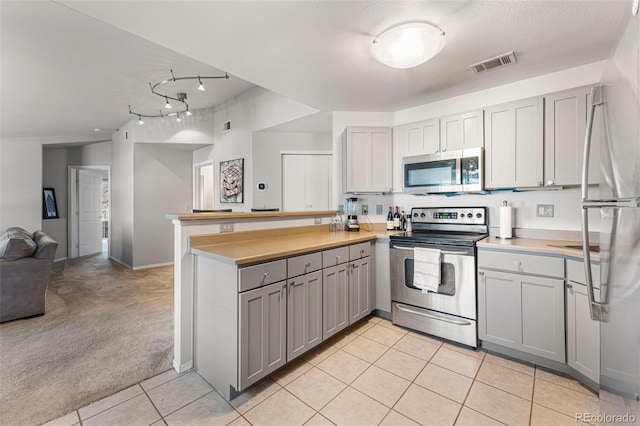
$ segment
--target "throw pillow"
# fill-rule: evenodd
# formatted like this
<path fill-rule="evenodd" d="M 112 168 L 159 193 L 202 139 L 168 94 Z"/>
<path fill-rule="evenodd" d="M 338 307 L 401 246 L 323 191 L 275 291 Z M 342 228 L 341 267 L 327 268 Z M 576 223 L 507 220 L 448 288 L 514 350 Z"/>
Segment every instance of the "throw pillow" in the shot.
<path fill-rule="evenodd" d="M 37 246 L 30 233 L 21 228 L 14 227 L 8 229 L 0 237 L 0 259 L 10 261 L 32 256 L 36 250 Z"/>

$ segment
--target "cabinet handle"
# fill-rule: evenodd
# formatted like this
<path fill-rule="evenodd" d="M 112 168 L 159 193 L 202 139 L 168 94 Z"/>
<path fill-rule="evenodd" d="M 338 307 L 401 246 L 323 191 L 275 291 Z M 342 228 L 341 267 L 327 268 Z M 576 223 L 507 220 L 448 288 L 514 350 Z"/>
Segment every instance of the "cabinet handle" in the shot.
<path fill-rule="evenodd" d="M 555 184 L 554 180 L 549 180 L 547 183 L 547 185 L 555 185 Z"/>
<path fill-rule="evenodd" d="M 361 249 L 360 252 L 361 257 L 364 253 L 364 249 Z"/>
<path fill-rule="evenodd" d="M 566 288 L 568 289 L 572 289 L 573 287 L 573 285 L 571 283 L 567 282 L 566 284 Z"/>
<path fill-rule="evenodd" d="M 445 152 L 446 151 L 446 147 L 444 147 L 443 149 L 442 147 L 442 152 Z"/>
<path fill-rule="evenodd" d="M 307 268 L 311 267 L 311 263 L 306 263 L 305 266 L 305 268 Z"/>
<path fill-rule="evenodd" d="M 543 182 L 541 181 L 537 181 L 537 185 L 539 186 L 543 186 Z"/>
<path fill-rule="evenodd" d="M 522 265 L 521 262 L 522 261 L 514 261 L 514 266 L 519 267 Z"/>
<path fill-rule="evenodd" d="M 270 274 L 266 272 L 263 274 L 264 278 L 265 279 L 270 278 Z"/>
<path fill-rule="evenodd" d="M 282 289 L 286 289 L 287 285 L 287 284 L 285 281 L 282 285 Z"/>
<path fill-rule="evenodd" d="M 336 265 L 338 264 L 341 257 L 342 256 L 336 255 L 335 257 Z"/>
<path fill-rule="evenodd" d="M 484 276 L 485 273 L 483 272 L 479 272 L 478 275 L 483 276 Z"/>

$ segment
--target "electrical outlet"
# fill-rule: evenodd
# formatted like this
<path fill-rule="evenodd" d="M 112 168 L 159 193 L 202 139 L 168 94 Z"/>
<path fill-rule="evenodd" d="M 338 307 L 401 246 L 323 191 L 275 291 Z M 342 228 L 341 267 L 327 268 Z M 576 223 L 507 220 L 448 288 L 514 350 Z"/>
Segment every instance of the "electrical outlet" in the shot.
<path fill-rule="evenodd" d="M 345 205 L 342 204 L 338 205 L 338 213 L 342 215 L 343 213 L 344 215 L 344 206 Z"/>
<path fill-rule="evenodd" d="M 546 217 L 550 218 L 554 217 L 554 205 L 552 204 L 538 204 L 537 207 L 537 217 Z"/>
<path fill-rule="evenodd" d="M 362 211 L 363 215 L 368 215 L 368 205 L 364 204 L 362 207 Z"/>
<path fill-rule="evenodd" d="M 233 232 L 234 230 L 234 224 L 232 223 L 224 223 L 222 224 L 221 225 L 220 232 L 224 233 L 225 232 Z"/>
<path fill-rule="evenodd" d="M 316 225 L 320 225 L 322 222 L 321 218 L 314 218 L 314 224 Z"/>
<path fill-rule="evenodd" d="M 376 215 L 383 215 L 383 205 L 379 204 L 377 204 L 376 207 Z"/>

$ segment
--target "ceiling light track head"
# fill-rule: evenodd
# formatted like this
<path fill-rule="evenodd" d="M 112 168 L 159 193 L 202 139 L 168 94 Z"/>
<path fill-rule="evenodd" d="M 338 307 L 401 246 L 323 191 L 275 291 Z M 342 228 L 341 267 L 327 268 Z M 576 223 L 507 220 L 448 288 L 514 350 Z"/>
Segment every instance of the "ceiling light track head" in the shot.
<path fill-rule="evenodd" d="M 201 80 L 212 79 L 229 79 L 229 75 L 226 71 L 224 75 L 212 76 L 196 76 L 176 77 L 172 69 L 170 70 L 171 78 L 169 79 L 160 81 L 154 84 L 155 83 L 148 82 L 151 92 L 155 95 L 165 99 L 165 109 L 173 109 L 173 105 L 171 105 L 170 100 L 182 103 L 183 109 L 170 114 L 164 114 L 161 109 L 158 114 L 144 114 L 131 110 L 131 106 L 129 104 L 129 114 L 138 117 L 139 124 L 144 124 L 142 118 L 164 117 L 172 115 L 177 115 L 177 121 L 181 121 L 180 113 L 186 116 L 192 116 L 187 100 L 187 93 L 183 92 L 178 92 L 175 97 L 171 96 L 168 94 L 159 92 L 156 89 L 161 86 L 168 83 L 174 83 L 183 80 L 197 80 L 199 84 L 197 88 L 200 92 L 206 90 Z"/>

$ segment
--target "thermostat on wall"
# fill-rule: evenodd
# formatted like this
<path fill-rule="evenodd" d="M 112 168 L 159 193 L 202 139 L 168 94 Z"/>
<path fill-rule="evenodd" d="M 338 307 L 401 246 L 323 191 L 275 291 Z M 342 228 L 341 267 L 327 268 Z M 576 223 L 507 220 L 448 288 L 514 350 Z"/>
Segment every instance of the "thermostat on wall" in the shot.
<path fill-rule="evenodd" d="M 265 191 L 267 188 L 267 184 L 264 182 L 261 182 L 257 183 L 257 189 L 260 191 Z"/>

